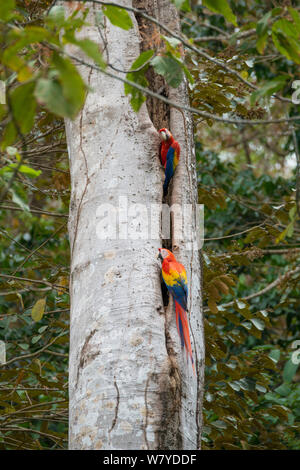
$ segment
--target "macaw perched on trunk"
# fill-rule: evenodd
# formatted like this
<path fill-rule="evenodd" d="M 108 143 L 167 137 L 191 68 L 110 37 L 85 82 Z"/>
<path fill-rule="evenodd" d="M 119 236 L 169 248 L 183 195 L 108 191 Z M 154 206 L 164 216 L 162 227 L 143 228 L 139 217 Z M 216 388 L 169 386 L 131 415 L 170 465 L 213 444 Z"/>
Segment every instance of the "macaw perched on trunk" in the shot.
<path fill-rule="evenodd" d="M 169 130 L 165 128 L 159 130 L 161 139 L 160 150 L 160 156 L 161 162 L 165 169 L 165 179 L 163 187 L 163 193 L 165 197 L 167 195 L 169 183 L 174 174 L 176 168 L 178 164 L 180 156 L 180 146 L 178 142 L 174 138 Z"/>
<path fill-rule="evenodd" d="M 163 248 L 159 248 L 158 256 L 162 261 L 162 276 L 165 283 L 175 302 L 176 323 L 181 342 L 181 347 L 186 349 L 186 355 L 190 357 L 194 373 L 196 375 L 190 339 L 187 313 L 187 303 L 188 291 L 186 271 L 183 265 L 178 262 L 172 252 Z"/>

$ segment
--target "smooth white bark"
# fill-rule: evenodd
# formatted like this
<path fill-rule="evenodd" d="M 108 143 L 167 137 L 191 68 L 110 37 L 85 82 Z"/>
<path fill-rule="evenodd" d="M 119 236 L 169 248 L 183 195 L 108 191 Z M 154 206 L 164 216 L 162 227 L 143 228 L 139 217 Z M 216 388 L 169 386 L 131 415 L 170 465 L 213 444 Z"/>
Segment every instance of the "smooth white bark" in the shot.
<path fill-rule="evenodd" d="M 129 222 L 139 226 L 144 237 L 145 223 L 160 230 L 160 216 L 156 209 L 162 201 L 162 175 L 158 157 L 159 137 L 151 122 L 145 103 L 137 115 L 131 108 L 122 83 L 82 66 L 80 71 L 93 90 L 88 96 L 83 110 L 75 121 L 66 123 L 72 186 L 69 229 L 72 256 L 71 273 L 71 318 L 69 384 L 70 398 L 70 449 L 146 449 L 173 448 L 196 449 L 199 445 L 201 418 L 201 399 L 203 363 L 203 341 L 202 337 L 200 271 L 198 251 L 184 252 L 184 240 L 177 241 L 179 259 L 186 265 L 190 283 L 190 303 L 192 339 L 200 379 L 196 380 L 182 356 L 171 303 L 166 312 L 163 307 L 160 280 L 160 265 L 155 257 L 162 240 L 158 238 L 134 239 L 126 238 L 125 205 L 129 207 Z M 195 175 L 191 122 L 186 116 L 187 133 L 181 128 L 180 117 L 171 112 L 171 129 L 182 141 L 182 160 L 173 186 L 173 202 L 195 201 Z M 139 33 L 136 21 L 133 15 L 134 29 L 125 31 L 112 25 L 107 21 L 104 33 L 108 47 L 109 61 L 127 71 L 139 54 Z M 123 222 L 117 231 L 115 240 L 100 239 L 107 226 L 111 227 L 115 217 Z M 96 27 L 90 25 L 81 34 L 101 44 L 102 40 Z M 173 93 L 177 100 L 187 99 L 184 85 Z M 106 225 L 103 204 L 113 209 Z M 131 5 L 131 0 L 123 0 L 123 4 Z M 134 227 L 129 224 L 128 231 L 132 233 Z M 145 221 L 145 207 L 149 216 Z M 183 192 L 182 183 L 187 186 Z"/>

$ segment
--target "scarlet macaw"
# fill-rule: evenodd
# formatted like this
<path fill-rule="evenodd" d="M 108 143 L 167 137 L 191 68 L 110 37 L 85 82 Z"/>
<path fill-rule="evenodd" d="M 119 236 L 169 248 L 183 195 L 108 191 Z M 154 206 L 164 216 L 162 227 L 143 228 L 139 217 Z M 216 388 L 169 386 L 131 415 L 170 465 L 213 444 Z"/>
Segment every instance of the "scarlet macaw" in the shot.
<path fill-rule="evenodd" d="M 162 276 L 165 283 L 175 302 L 176 323 L 181 342 L 181 347 L 186 349 L 187 358 L 190 357 L 195 376 L 195 369 L 190 340 L 188 320 L 186 310 L 187 312 L 187 303 L 188 291 L 186 271 L 183 265 L 178 262 L 172 252 L 163 248 L 159 248 L 159 252 L 158 256 L 162 261 Z"/>
<path fill-rule="evenodd" d="M 167 195 L 169 183 L 174 174 L 176 168 L 178 164 L 180 156 L 180 146 L 178 142 L 174 138 L 169 130 L 165 128 L 159 130 L 161 139 L 160 150 L 160 156 L 161 162 L 165 169 L 165 179 L 163 187 L 163 192 L 165 197 Z"/>

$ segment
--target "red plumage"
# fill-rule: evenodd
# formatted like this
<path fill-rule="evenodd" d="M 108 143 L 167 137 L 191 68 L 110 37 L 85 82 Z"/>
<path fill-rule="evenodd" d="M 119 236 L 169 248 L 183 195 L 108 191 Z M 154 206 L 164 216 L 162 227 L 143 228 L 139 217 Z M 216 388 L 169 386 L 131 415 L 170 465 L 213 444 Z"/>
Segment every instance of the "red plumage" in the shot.
<path fill-rule="evenodd" d="M 167 158 L 167 154 L 170 147 L 175 140 L 171 133 L 165 128 L 163 128 L 159 130 L 160 135 L 161 134 L 166 135 L 167 140 L 162 140 L 160 144 L 159 154 L 162 165 L 166 168 Z"/>
<path fill-rule="evenodd" d="M 186 349 L 186 358 L 190 357 L 191 362 L 193 369 L 194 375 L 196 375 L 191 345 L 189 331 L 189 327 L 188 323 L 187 314 L 185 310 L 181 307 L 179 303 L 175 300 L 176 323 L 178 332 L 181 339 L 181 343 L 182 347 Z"/>
<path fill-rule="evenodd" d="M 192 365 L 194 374 L 196 375 L 189 332 L 189 326 L 187 314 L 188 285 L 187 280 L 186 271 L 183 265 L 178 262 L 172 252 L 164 248 L 159 248 L 159 256 L 162 261 L 162 276 L 168 290 L 172 296 L 175 304 L 176 324 L 181 343 L 181 347 L 186 350 L 187 359 L 190 358 Z"/>
<path fill-rule="evenodd" d="M 171 142 L 167 141 L 162 141 L 160 144 L 160 159 L 162 164 L 166 169 L 167 155 L 168 151 L 171 145 Z"/>

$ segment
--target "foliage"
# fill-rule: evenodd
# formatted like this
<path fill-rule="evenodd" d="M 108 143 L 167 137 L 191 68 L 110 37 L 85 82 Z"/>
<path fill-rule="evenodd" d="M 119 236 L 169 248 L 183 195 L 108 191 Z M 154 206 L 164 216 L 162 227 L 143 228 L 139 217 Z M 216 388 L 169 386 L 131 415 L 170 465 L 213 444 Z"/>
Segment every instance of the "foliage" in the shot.
<path fill-rule="evenodd" d="M 205 425 L 203 447 L 207 449 L 299 449 L 299 407 L 298 366 L 291 361 L 293 343 L 299 336 L 299 320 L 297 314 L 300 300 L 299 279 L 299 214 L 295 201 L 295 184 L 296 170 L 292 171 L 286 163 L 295 150 L 295 143 L 285 125 L 271 125 L 265 128 L 242 125 L 205 127 L 199 117 L 197 130 L 198 144 L 197 150 L 199 183 L 198 198 L 206 207 L 205 221 L 207 237 L 203 253 L 204 290 L 206 301 L 205 320 L 207 364 L 206 368 Z M 206 29 L 190 19 L 185 22 L 185 33 L 199 38 L 204 37 L 213 55 L 224 60 L 246 80 L 256 77 L 258 86 L 255 92 L 233 75 L 225 74 L 219 66 L 205 59 L 190 55 L 190 68 L 196 83 L 191 90 L 192 105 L 221 115 L 234 112 L 243 119 L 253 119 L 277 116 L 284 110 L 286 114 L 294 115 L 294 106 L 278 100 L 265 101 L 280 90 L 283 96 L 290 96 L 293 80 L 297 73 L 296 66 L 285 59 L 292 59 L 277 43 L 273 33 L 279 27 L 277 14 L 285 17 L 287 22 L 297 21 L 297 15 L 291 16 L 291 6 L 269 10 L 262 3 L 252 2 L 246 9 L 241 1 L 234 5 L 241 31 L 228 37 L 231 27 L 226 25 L 220 16 L 207 15 L 199 8 L 200 21 L 206 25 Z M 284 34 L 292 36 L 293 28 L 284 23 Z M 295 133 L 298 146 L 300 142 L 300 133 L 296 126 Z M 267 32 L 272 24 L 272 37 Z"/>
<path fill-rule="evenodd" d="M 161 75 L 168 86 L 178 87 L 185 77 L 189 85 L 191 106 L 225 119 L 232 116 L 240 120 L 236 125 L 221 123 L 195 115 L 195 137 L 197 154 L 199 203 L 205 203 L 206 238 L 203 253 L 206 347 L 207 357 L 203 447 L 209 449 L 298 449 L 300 408 L 299 375 L 297 365 L 292 361 L 293 343 L 299 338 L 300 322 L 296 313 L 300 305 L 299 271 L 299 167 L 289 165 L 300 143 L 299 124 L 272 123 L 267 126 L 248 125 L 242 121 L 291 117 L 299 113 L 290 99 L 295 78 L 299 77 L 299 9 L 294 2 L 230 1 L 203 1 L 173 0 L 182 18 L 184 50 L 179 35 L 158 31 L 149 41 L 149 49 L 143 52 L 121 76 L 126 77 L 125 90 L 135 111 L 145 102 L 149 71 Z M 50 8 L 52 1 L 7 0 L 0 3 L 0 79 L 6 83 L 6 104 L 0 104 L 1 136 L 0 201 L 1 239 L 0 337 L 6 347 L 6 364 L 1 364 L 0 407 L 0 449 L 53 449 L 66 447 L 67 431 L 67 368 L 69 313 L 68 277 L 69 249 L 66 224 L 69 202 L 69 180 L 67 152 L 62 118 L 74 118 L 83 106 L 87 92 L 91 91 L 76 68 L 80 51 L 81 63 L 90 64 L 104 74 L 114 68 L 99 45 L 78 35 L 82 27 L 89 24 L 88 9 L 80 2 L 66 11 L 62 5 Z M 133 27 L 132 14 L 118 7 L 106 5 L 93 16 L 100 32 L 106 21 L 127 32 Z"/>
<path fill-rule="evenodd" d="M 207 193 L 210 197 L 210 202 L 206 209 L 206 229 L 210 236 L 203 254 L 205 293 L 207 303 L 205 324 L 207 365 L 206 378 L 204 448 L 225 449 L 274 449 L 297 448 L 299 439 L 300 397 L 297 382 L 297 366 L 291 362 L 292 343 L 299 333 L 300 322 L 296 312 L 300 305 L 300 292 L 298 286 L 300 274 L 283 279 L 277 288 L 257 294 L 283 274 L 299 265 L 300 250 L 282 249 L 282 254 L 266 247 L 276 245 L 277 229 L 270 225 L 264 225 L 265 214 L 271 215 L 273 203 L 280 203 L 285 196 L 288 200 L 293 180 L 254 174 L 251 170 L 241 170 L 230 164 L 222 163 L 214 153 L 205 151 L 199 146 L 198 157 L 201 179 L 199 186 L 199 201 L 208 200 Z M 231 233 L 241 233 L 244 222 L 246 233 L 228 239 L 223 229 L 225 222 Z M 248 302 L 245 297 L 254 295 Z M 275 210 L 274 218 L 280 215 Z"/>

